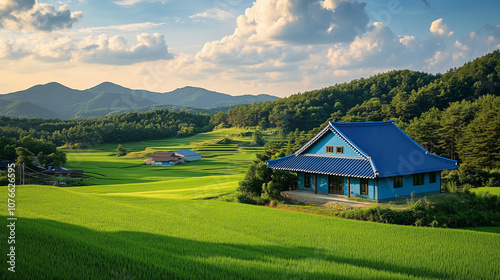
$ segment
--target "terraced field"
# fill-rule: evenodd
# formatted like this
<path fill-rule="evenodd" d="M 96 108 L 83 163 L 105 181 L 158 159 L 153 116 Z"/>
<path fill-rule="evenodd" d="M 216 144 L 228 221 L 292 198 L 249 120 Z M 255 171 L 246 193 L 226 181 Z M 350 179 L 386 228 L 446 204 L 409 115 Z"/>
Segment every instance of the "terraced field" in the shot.
<path fill-rule="evenodd" d="M 305 279 L 500 279 L 500 234 L 458 230 L 408 227 L 347 220 L 256 206 L 224 202 L 208 198 L 235 190 L 248 164 L 253 159 L 255 150 L 241 145 L 250 138 L 235 138 L 240 144 L 217 145 L 212 142 L 225 135 L 240 132 L 236 130 L 222 130 L 188 138 L 123 144 L 137 152 L 149 147 L 159 150 L 194 149 L 201 153 L 204 160 L 177 166 L 145 166 L 141 159 L 109 157 L 116 145 L 102 145 L 91 150 L 70 153 L 68 167 L 81 168 L 96 178 L 90 181 L 94 185 L 81 187 L 19 186 L 17 190 L 17 262 L 15 275 L 7 271 L 5 252 L 3 256 L 4 269 L 0 270 L 0 279 Z M 1 188 L 0 197 L 7 197 L 7 189 Z M 4 225 L 1 232 L 2 239 L 6 239 L 7 233 Z M 4 204 L 1 214 L 6 217 Z"/>

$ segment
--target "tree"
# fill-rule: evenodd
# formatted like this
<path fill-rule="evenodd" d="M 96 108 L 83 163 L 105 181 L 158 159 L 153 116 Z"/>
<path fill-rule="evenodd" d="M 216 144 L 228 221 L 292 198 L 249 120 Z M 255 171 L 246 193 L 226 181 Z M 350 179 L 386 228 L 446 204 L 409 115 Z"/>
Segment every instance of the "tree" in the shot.
<path fill-rule="evenodd" d="M 34 164 L 33 163 L 33 158 L 34 154 L 24 147 L 18 147 L 15 149 L 17 157 L 16 164 L 16 165 L 20 166 L 23 162 L 27 168 L 28 167 L 32 169 L 34 169 L 36 168 Z"/>
<path fill-rule="evenodd" d="M 125 156 L 128 152 L 128 149 L 125 148 L 120 144 L 119 143 L 117 149 L 115 149 L 116 153 L 116 156 L 121 157 L 121 156 Z"/>
<path fill-rule="evenodd" d="M 459 139 L 463 136 L 463 131 L 467 125 L 474 117 L 477 106 L 473 105 L 470 101 L 465 101 L 451 103 L 447 109 L 443 111 L 440 124 L 442 128 L 440 129 L 441 139 L 439 145 L 440 149 L 446 152 L 447 156 L 452 159 L 457 159 L 457 146 Z"/>
<path fill-rule="evenodd" d="M 478 100 L 479 104 L 478 112 L 476 116 L 464 130 L 464 136 L 459 140 L 459 147 L 460 155 L 463 161 L 475 167 L 485 167 L 488 169 L 500 167 L 500 97 L 496 97 L 488 95 Z"/>
<path fill-rule="evenodd" d="M 264 190 L 270 198 L 276 199 L 280 196 L 281 192 L 287 190 L 296 189 L 297 185 L 297 174 L 286 171 L 277 170 L 273 170 L 272 172 L 270 184 L 264 185 Z"/>
<path fill-rule="evenodd" d="M 66 153 L 61 150 L 56 150 L 55 152 L 48 155 L 46 161 L 47 163 L 51 163 L 52 162 L 57 163 L 61 165 L 63 165 L 65 164 L 67 160 Z"/>
<path fill-rule="evenodd" d="M 238 188 L 243 194 L 251 196 L 260 196 L 262 192 L 262 186 L 264 182 L 259 176 L 259 170 L 258 172 L 259 164 L 260 163 L 254 162 L 249 166 L 249 167 L 247 171 L 243 180 L 239 182 L 239 188 Z"/>
<path fill-rule="evenodd" d="M 440 123 L 441 113 L 437 108 L 432 108 L 432 109 L 422 114 L 419 118 L 415 117 L 409 124 L 406 130 L 407 134 L 422 146 L 428 150 L 432 153 L 436 153 L 437 145 L 440 139 L 440 132 L 441 127 Z"/>
<path fill-rule="evenodd" d="M 258 130 L 257 130 L 252 134 L 251 143 L 250 145 L 255 146 L 261 146 L 265 144 L 265 139 L 264 141 L 263 134 Z"/>

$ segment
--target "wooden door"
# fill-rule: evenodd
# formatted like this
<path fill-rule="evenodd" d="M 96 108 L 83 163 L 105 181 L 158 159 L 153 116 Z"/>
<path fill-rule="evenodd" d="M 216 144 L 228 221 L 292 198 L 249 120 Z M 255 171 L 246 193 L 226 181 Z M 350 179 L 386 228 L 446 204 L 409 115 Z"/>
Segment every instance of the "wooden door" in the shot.
<path fill-rule="evenodd" d="M 344 178 L 341 176 L 328 175 L 328 193 L 342 195 L 344 194 Z"/>

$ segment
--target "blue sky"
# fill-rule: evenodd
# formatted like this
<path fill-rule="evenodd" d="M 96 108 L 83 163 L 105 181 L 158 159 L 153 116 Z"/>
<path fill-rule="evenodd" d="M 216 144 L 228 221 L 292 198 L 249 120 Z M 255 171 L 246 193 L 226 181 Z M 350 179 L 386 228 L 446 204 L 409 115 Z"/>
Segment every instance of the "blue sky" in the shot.
<path fill-rule="evenodd" d="M 87 0 L 55 1 L 41 0 L 4 0 L 0 7 L 0 94 L 24 89 L 36 84 L 57 81 L 73 88 L 86 89 L 104 81 L 111 81 L 127 87 L 163 92 L 188 85 L 201 87 L 234 95 L 266 93 L 282 97 L 396 69 L 408 69 L 434 73 L 446 71 L 487 53 L 500 48 L 500 1 L 484 1 L 380 0 L 367 2 L 344 0 L 213 0 L 208 1 L 146 0 L 123 0 L 109 1 Z"/>

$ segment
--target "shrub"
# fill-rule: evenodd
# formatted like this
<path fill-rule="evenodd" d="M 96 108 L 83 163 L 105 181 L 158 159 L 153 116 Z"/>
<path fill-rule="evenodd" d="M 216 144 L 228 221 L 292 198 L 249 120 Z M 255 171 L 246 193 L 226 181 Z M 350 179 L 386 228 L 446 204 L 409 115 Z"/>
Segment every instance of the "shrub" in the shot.
<path fill-rule="evenodd" d="M 483 226 L 491 226 L 496 224 L 500 219 L 500 201 L 498 197 L 491 194 L 477 195 L 466 190 L 459 192 L 454 196 L 437 202 L 432 202 L 425 198 L 414 201 L 412 198 L 408 203 L 408 209 L 398 210 L 389 207 L 385 208 L 378 205 L 372 207 L 361 209 L 355 209 L 338 213 L 338 217 L 360 220 L 403 225 L 409 225 L 431 227 L 449 227 L 453 228 Z"/>
<path fill-rule="evenodd" d="M 216 144 L 230 144 L 232 141 L 229 137 L 225 136 L 223 137 L 216 142 Z"/>

